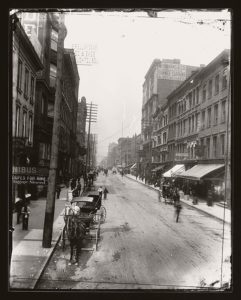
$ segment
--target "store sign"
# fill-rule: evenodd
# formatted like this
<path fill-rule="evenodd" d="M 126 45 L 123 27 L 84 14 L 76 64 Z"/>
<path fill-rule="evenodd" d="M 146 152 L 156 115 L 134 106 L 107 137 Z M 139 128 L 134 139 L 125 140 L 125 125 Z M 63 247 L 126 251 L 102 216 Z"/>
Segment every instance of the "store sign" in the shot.
<path fill-rule="evenodd" d="M 176 153 L 175 155 L 175 159 L 179 160 L 183 160 L 187 159 L 189 154 L 187 153 Z"/>
<path fill-rule="evenodd" d="M 12 169 L 12 182 L 16 184 L 31 184 L 42 185 L 46 185 L 48 181 L 49 170 L 45 167 L 39 167 L 19 166 L 13 166 Z"/>

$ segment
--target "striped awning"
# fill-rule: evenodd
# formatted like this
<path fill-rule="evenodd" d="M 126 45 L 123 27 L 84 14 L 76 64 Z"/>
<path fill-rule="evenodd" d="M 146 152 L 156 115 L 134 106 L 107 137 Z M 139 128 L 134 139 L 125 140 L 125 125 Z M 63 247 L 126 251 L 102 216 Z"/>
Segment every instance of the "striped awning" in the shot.
<path fill-rule="evenodd" d="M 176 177 L 176 176 L 184 171 L 185 171 L 185 166 L 182 164 L 178 164 L 176 165 L 172 168 L 163 174 L 163 177 Z"/>
<path fill-rule="evenodd" d="M 224 168 L 224 164 L 199 164 L 194 166 L 188 170 L 181 173 L 176 176 L 186 179 L 199 180 L 201 179 L 212 172 L 222 168 Z"/>
<path fill-rule="evenodd" d="M 130 169 L 136 169 L 137 168 L 137 164 L 136 163 L 132 165 Z"/>

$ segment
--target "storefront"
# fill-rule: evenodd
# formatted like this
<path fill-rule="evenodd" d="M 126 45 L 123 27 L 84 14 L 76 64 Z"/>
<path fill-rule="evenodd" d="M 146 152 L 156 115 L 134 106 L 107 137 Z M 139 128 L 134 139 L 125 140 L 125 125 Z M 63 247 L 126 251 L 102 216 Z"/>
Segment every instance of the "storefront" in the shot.
<path fill-rule="evenodd" d="M 183 179 L 184 193 L 186 189 L 190 189 L 195 191 L 197 196 L 201 198 L 206 198 L 210 190 L 214 191 L 213 192 L 213 201 L 222 201 L 224 198 L 224 174 L 225 168 L 224 164 L 199 164 L 194 166 L 188 170 L 181 173 L 177 174 L 177 177 Z"/>

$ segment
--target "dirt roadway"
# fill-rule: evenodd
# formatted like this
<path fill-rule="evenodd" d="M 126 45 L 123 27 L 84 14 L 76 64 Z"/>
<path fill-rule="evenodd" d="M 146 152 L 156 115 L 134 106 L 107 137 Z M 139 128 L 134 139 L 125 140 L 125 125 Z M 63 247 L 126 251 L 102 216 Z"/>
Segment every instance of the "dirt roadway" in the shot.
<path fill-rule="evenodd" d="M 182 210 L 179 224 L 175 222 L 173 206 L 158 202 L 158 197 L 156 192 L 149 189 L 138 183 L 119 175 L 110 175 L 106 177 L 100 174 L 96 184 L 105 186 L 109 189 L 108 199 L 102 202 L 108 211 L 106 221 L 101 227 L 101 238 L 98 251 L 90 252 L 83 251 L 80 257 L 79 265 L 69 265 L 69 247 L 64 251 L 58 246 L 36 289 L 174 289 L 190 289 L 205 288 L 213 283 L 213 287 L 220 288 L 222 241 L 223 223 L 184 205 Z M 224 245 L 223 282 L 230 281 L 230 267 L 229 258 L 231 249 L 230 242 L 230 225 L 225 225 Z"/>

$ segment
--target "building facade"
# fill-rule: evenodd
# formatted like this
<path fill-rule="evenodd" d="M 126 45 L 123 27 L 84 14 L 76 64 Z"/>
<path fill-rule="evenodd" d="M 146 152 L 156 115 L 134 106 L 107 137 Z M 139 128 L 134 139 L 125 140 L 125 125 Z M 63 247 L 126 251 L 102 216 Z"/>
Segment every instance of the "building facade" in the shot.
<path fill-rule="evenodd" d="M 35 113 L 36 91 L 36 84 L 37 72 L 43 69 L 43 65 L 39 56 L 25 32 L 17 16 L 13 16 L 12 55 L 12 67 L 13 65 L 12 75 L 12 142 L 13 166 L 17 167 L 22 166 L 31 166 L 33 151 L 33 140 L 34 134 L 33 130 L 35 121 L 34 117 Z M 25 191 L 20 191 L 20 185 L 14 183 L 13 188 L 13 200 L 18 196 L 23 197 L 18 194 Z M 29 187 L 28 185 L 23 188 L 29 191 Z"/>
<path fill-rule="evenodd" d="M 169 94 L 178 86 L 194 71 L 199 67 L 192 66 L 182 65 L 179 59 L 162 59 L 164 60 L 155 59 L 151 65 L 145 77 L 145 80 L 143 86 L 142 118 L 141 135 L 142 133 L 142 172 L 150 172 L 153 166 L 152 149 L 152 142 L 154 127 L 154 122 L 153 117 L 160 108 L 165 104 L 167 95 Z"/>

